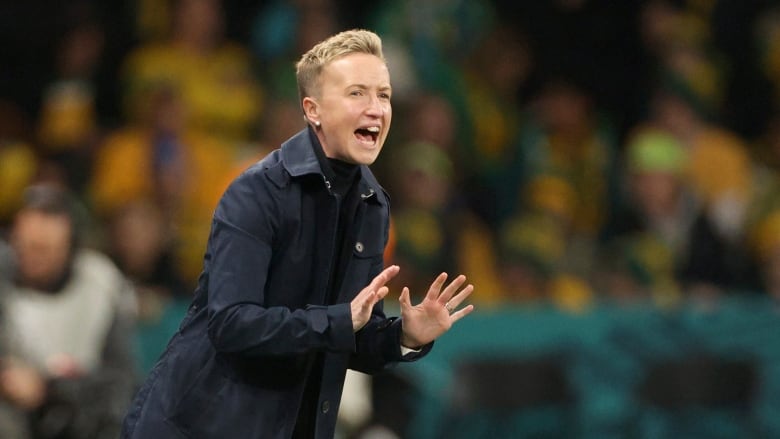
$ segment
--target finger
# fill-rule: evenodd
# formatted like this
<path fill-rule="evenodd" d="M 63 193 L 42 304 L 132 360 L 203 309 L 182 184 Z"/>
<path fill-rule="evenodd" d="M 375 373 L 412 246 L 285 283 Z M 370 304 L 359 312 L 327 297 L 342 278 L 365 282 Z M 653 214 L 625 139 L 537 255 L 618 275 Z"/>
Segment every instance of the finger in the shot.
<path fill-rule="evenodd" d="M 387 287 L 383 287 L 378 290 L 371 293 L 361 305 L 361 311 L 367 314 L 370 314 L 374 306 L 388 294 L 389 290 Z"/>
<path fill-rule="evenodd" d="M 374 291 L 367 288 L 360 292 L 360 294 L 355 297 L 352 302 L 355 303 L 362 310 L 365 306 L 366 302 L 369 302 L 374 293 Z"/>
<path fill-rule="evenodd" d="M 376 291 L 380 288 L 393 277 L 398 273 L 400 269 L 396 264 L 385 269 L 372 280 L 370 284 L 363 288 L 356 296 L 356 298 L 364 299 L 367 295 Z"/>
<path fill-rule="evenodd" d="M 399 273 L 400 267 L 396 265 L 393 265 L 386 268 L 374 278 L 371 282 L 368 287 L 373 290 L 377 290 L 384 285 Z"/>
<path fill-rule="evenodd" d="M 377 301 L 376 297 L 377 293 L 372 290 L 365 298 L 360 305 L 361 313 L 368 313 Z"/>
<path fill-rule="evenodd" d="M 470 304 L 465 307 L 455 312 L 450 315 L 451 321 L 452 325 L 453 324 L 472 312 L 474 309 L 474 305 Z"/>
<path fill-rule="evenodd" d="M 377 290 L 375 303 L 385 298 L 389 291 L 389 287 L 384 286 Z"/>
<path fill-rule="evenodd" d="M 461 274 L 450 283 L 444 290 L 441 294 L 438 299 L 440 303 L 444 304 L 448 302 L 452 297 L 455 292 L 464 284 L 466 280 L 466 276 Z"/>
<path fill-rule="evenodd" d="M 457 309 L 460 304 L 466 299 L 470 296 L 474 289 L 474 285 L 470 284 L 467 286 L 457 294 L 449 299 L 444 303 L 451 309 Z"/>
<path fill-rule="evenodd" d="M 406 307 L 407 308 L 413 306 L 411 305 L 410 296 L 410 291 L 408 287 L 404 287 L 400 296 L 399 297 L 399 301 L 401 305 L 402 308 Z"/>
<path fill-rule="evenodd" d="M 442 287 L 444 284 L 448 276 L 446 272 L 442 272 L 433 282 L 429 288 L 425 299 L 430 300 L 436 300 L 438 297 Z"/>

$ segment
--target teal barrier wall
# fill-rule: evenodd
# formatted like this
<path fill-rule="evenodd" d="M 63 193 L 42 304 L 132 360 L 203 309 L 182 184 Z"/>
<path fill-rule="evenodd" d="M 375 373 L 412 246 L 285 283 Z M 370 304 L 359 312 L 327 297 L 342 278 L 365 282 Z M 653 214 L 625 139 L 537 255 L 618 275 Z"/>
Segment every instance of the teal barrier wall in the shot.
<path fill-rule="evenodd" d="M 571 437 L 594 438 L 742 437 L 780 438 L 780 306 L 768 300 L 731 298 L 715 303 L 689 303 L 671 310 L 661 310 L 648 306 L 622 307 L 603 305 L 581 314 L 570 314 L 546 307 L 478 311 L 461 321 L 435 345 L 433 350 L 424 360 L 397 368 L 395 372 L 411 382 L 417 392 L 411 399 L 413 417 L 404 438 L 459 437 Z M 546 359 L 552 365 L 559 365 L 569 393 L 567 401 L 539 404 L 511 410 L 489 409 L 489 403 L 468 408 L 468 384 L 458 377 L 457 370 L 468 362 L 494 360 L 506 361 Z M 728 364 L 747 364 L 751 369 L 725 368 L 714 373 L 712 365 L 694 362 L 670 388 L 647 382 L 654 366 L 664 362 L 672 364 L 684 358 L 717 358 Z M 511 390 L 514 374 L 537 374 L 546 367 L 510 366 L 488 372 L 489 380 L 475 385 L 497 398 L 499 403 L 511 403 L 513 394 L 526 393 Z M 696 383 L 708 380 L 721 390 L 719 405 L 711 406 L 695 402 L 685 405 L 686 393 L 718 400 L 718 390 L 696 391 Z M 683 399 L 671 407 L 663 407 L 643 397 L 643 393 L 674 392 L 677 388 Z M 521 384 L 535 391 L 557 383 L 534 382 Z M 754 377 L 753 385 L 746 390 L 741 386 L 746 377 Z M 538 379 L 542 381 L 550 377 L 543 373 Z"/>

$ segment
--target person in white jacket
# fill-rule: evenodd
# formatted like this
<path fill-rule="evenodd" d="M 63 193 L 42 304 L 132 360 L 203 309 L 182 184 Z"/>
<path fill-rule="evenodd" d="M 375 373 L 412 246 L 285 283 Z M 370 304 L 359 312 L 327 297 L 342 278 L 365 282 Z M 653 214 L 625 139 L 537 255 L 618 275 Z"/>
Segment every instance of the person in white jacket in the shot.
<path fill-rule="evenodd" d="M 35 186 L 27 189 L 24 206 L 15 216 L 10 235 L 10 245 L 14 262 L 6 290 L 0 299 L 2 346 L 2 360 L 0 372 L 0 396 L 28 420 L 35 438 L 66 438 L 81 439 L 117 437 L 122 416 L 135 388 L 136 378 L 132 351 L 133 291 L 123 275 L 107 256 L 80 246 L 74 204 L 69 194 L 60 188 L 48 186 Z"/>

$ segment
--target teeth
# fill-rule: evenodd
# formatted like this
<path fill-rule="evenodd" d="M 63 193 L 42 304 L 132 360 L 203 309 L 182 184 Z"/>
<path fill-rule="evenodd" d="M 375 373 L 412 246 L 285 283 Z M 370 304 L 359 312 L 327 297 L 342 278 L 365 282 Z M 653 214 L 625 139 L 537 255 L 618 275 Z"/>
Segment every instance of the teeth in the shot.
<path fill-rule="evenodd" d="M 379 127 L 375 126 L 371 126 L 373 127 L 367 127 L 366 130 L 370 132 L 377 133 L 380 131 Z"/>

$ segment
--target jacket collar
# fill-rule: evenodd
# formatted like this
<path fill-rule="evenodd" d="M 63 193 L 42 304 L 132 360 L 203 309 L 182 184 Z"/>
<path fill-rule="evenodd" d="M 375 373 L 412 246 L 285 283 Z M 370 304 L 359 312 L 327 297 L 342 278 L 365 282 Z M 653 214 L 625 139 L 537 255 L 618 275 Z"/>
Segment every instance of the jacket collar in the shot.
<path fill-rule="evenodd" d="M 314 150 L 314 143 L 319 145 L 319 141 L 311 127 L 307 127 L 283 143 L 281 147 L 282 160 L 284 168 L 292 178 L 308 175 L 321 175 L 324 181 L 324 175 Z M 357 184 L 363 201 L 375 200 L 381 204 L 387 204 L 386 195 L 371 171 L 366 165 L 359 165 L 360 179 Z"/>
<path fill-rule="evenodd" d="M 282 159 L 285 170 L 293 177 L 297 177 L 309 174 L 323 174 L 315 153 L 313 143 L 319 142 L 312 130 L 309 127 L 299 132 L 282 144 L 281 149 Z"/>

